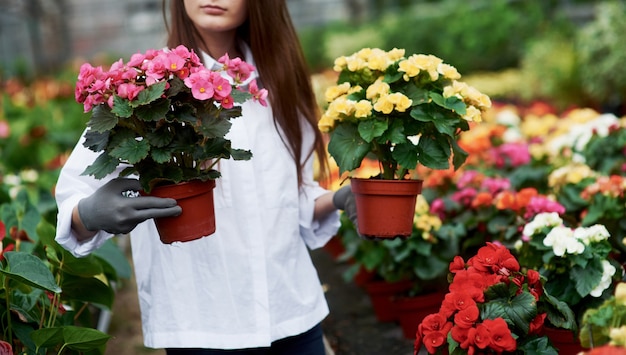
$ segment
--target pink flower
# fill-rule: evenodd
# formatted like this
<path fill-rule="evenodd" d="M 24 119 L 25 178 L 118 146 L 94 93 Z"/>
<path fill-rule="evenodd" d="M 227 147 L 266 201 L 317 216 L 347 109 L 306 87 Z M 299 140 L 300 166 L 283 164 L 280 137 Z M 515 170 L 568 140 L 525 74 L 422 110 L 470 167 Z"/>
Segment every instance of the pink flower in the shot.
<path fill-rule="evenodd" d="M 0 138 L 5 138 L 9 137 L 10 133 L 10 127 L 7 121 L 5 120 L 0 120 Z"/>
<path fill-rule="evenodd" d="M 492 195 L 496 195 L 498 192 L 506 190 L 511 187 L 510 180 L 506 178 L 496 178 L 486 177 L 483 181 L 481 187 L 489 191 Z"/>
<path fill-rule="evenodd" d="M 123 83 L 118 86 L 117 93 L 117 95 L 122 98 L 127 99 L 131 101 L 135 99 L 140 92 L 144 90 L 144 86 L 139 86 L 129 83 Z"/>
<path fill-rule="evenodd" d="M 223 64 L 226 68 L 226 73 L 234 79 L 236 83 L 241 83 L 248 79 L 253 71 L 255 70 L 255 67 L 245 62 L 240 58 L 230 59 L 227 53 L 217 61 Z"/>
<path fill-rule="evenodd" d="M 492 155 L 494 159 L 496 167 L 501 168 L 508 166 L 512 167 L 516 167 L 527 164 L 529 163 L 531 159 L 527 143 L 506 143 L 497 147 L 492 151 Z"/>
<path fill-rule="evenodd" d="M 257 101 L 263 106 L 267 106 L 267 101 L 266 101 L 268 94 L 267 90 L 263 89 L 259 89 L 256 80 L 252 80 L 249 84 L 249 92 L 252 96 L 253 100 Z"/>
<path fill-rule="evenodd" d="M 214 94 L 215 98 L 219 101 L 223 101 L 225 99 L 229 97 L 231 93 L 232 88 L 229 82 L 218 74 L 213 71 L 211 77 L 213 84 L 214 90 Z M 222 102 L 222 107 L 225 104 Z M 232 102 L 232 97 L 231 100 Z"/>
<path fill-rule="evenodd" d="M 528 220 L 532 218 L 536 215 L 543 212 L 556 212 L 559 214 L 565 214 L 565 207 L 559 203 L 541 195 L 532 197 L 526 207 L 526 211 L 523 217 Z"/>
<path fill-rule="evenodd" d="M 190 75 L 184 80 L 184 84 L 191 89 L 193 97 L 199 100 L 207 100 L 213 97 L 214 93 L 214 89 L 212 77 L 211 72 L 205 71 L 198 71 Z"/>

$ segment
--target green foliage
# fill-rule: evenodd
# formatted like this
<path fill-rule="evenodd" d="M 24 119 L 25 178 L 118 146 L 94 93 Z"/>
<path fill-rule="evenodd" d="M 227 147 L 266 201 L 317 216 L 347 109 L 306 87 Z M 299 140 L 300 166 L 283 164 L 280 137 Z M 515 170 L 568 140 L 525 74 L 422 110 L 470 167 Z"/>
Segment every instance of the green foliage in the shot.
<path fill-rule="evenodd" d="M 607 106 L 614 109 L 626 104 L 626 72 L 623 68 L 626 58 L 626 53 L 623 49 L 624 39 L 624 33 L 626 33 L 626 5 L 621 1 L 607 1 L 598 4 L 596 10 L 596 18 L 579 31 L 575 39 L 581 82 L 585 92 L 593 98 L 600 105 Z"/>
<path fill-rule="evenodd" d="M 96 354 L 103 354 L 105 344 L 109 336 L 92 328 L 90 312 L 96 308 L 109 309 L 113 306 L 114 292 L 111 282 L 130 276 L 130 266 L 118 248 L 109 243 L 102 250 L 83 258 L 76 258 L 54 241 L 55 227 L 41 217 L 25 191 L 21 190 L 15 199 L 1 204 L 0 220 L 4 223 L 3 235 L 4 261 L 0 266 L 0 315 L 4 331 L 1 338 L 11 344 L 15 351 L 42 354 L 62 352 L 75 353 L 87 351 Z M 22 211 L 30 211 L 30 217 Z"/>

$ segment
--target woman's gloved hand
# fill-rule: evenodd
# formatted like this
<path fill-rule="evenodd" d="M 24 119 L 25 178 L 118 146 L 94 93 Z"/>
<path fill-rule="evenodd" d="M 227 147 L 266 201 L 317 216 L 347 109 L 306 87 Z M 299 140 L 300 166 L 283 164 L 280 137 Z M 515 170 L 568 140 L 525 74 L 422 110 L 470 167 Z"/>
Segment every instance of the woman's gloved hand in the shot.
<path fill-rule="evenodd" d="M 129 233 L 140 223 L 151 218 L 168 217 L 180 215 L 183 211 L 174 199 L 149 196 L 125 197 L 127 191 L 138 191 L 142 189 L 138 179 L 117 178 L 108 182 L 97 190 L 90 196 L 80 200 L 77 207 L 79 216 L 85 228 L 91 231 L 103 230 L 113 234 L 122 234 Z"/>
<path fill-rule="evenodd" d="M 350 220 L 353 224 L 358 233 L 357 215 L 355 198 L 350 185 L 342 187 L 335 192 L 332 200 L 333 204 L 336 208 L 344 211 Z"/>

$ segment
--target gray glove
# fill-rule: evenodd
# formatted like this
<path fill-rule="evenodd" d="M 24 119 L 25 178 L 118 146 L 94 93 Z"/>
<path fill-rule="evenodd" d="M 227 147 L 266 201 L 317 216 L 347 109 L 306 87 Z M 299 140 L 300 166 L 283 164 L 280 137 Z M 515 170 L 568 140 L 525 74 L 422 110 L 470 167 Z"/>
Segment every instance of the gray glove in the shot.
<path fill-rule="evenodd" d="M 355 198 L 350 185 L 339 188 L 334 194 L 332 201 L 334 206 L 338 209 L 343 210 L 353 224 L 358 233 L 357 215 Z"/>
<path fill-rule="evenodd" d="M 85 228 L 91 231 L 103 230 L 113 234 L 123 234 L 128 233 L 135 228 L 137 224 L 151 218 L 176 216 L 183 212 L 175 199 L 154 197 L 150 196 L 126 197 L 122 195 L 128 191 L 138 191 L 142 189 L 138 179 L 116 178 L 103 185 L 90 196 L 80 200 L 77 207 L 79 216 Z"/>

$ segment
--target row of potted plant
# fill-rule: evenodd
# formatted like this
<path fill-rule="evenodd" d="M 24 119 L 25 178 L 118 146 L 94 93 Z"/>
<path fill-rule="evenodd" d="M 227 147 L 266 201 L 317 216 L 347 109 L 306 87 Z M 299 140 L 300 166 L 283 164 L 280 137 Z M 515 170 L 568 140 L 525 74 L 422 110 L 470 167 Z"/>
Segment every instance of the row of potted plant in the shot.
<path fill-rule="evenodd" d="M 434 260 L 433 266 L 442 262 L 438 250 L 456 250 L 456 254 L 467 259 L 488 241 L 506 246 L 524 268 L 538 271 L 545 280 L 544 285 L 552 296 L 567 303 L 576 316 L 572 329 L 577 338 L 584 311 L 599 305 L 611 293 L 615 283 L 622 276 L 624 226 L 621 217 L 625 208 L 623 168 L 626 161 L 622 152 L 625 143 L 617 138 L 624 134 L 624 120 L 587 109 L 576 109 L 557 115 L 552 112 L 532 113 L 520 118 L 520 108 L 508 105 L 497 105 L 485 115 L 485 121 L 462 136 L 459 144 L 470 154 L 466 163 L 459 171 L 418 169 L 424 179 L 423 197 L 429 206 L 428 214 L 439 217 L 437 228 L 424 227 L 417 223 L 420 214 L 416 213 L 414 234 L 404 241 L 394 241 L 397 254 L 410 255 L 414 241 L 426 234 L 440 243 L 453 243 L 446 248 L 427 248 L 428 252 L 403 260 L 390 258 L 392 246 L 374 242 L 366 248 L 367 241 L 343 234 L 339 236 L 346 246 L 347 253 L 355 262 L 353 268 L 365 267 L 385 279 L 385 268 L 393 270 L 407 269 Z M 414 285 L 430 283 L 413 271 Z M 604 159 L 594 159 L 600 146 L 604 148 Z M 364 255 L 377 248 L 375 259 Z M 444 279 L 449 270 L 443 269 L 440 276 Z"/>

